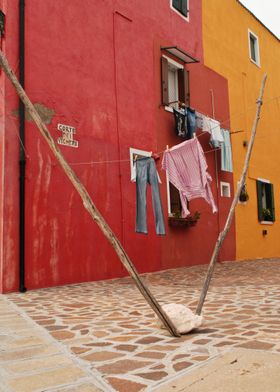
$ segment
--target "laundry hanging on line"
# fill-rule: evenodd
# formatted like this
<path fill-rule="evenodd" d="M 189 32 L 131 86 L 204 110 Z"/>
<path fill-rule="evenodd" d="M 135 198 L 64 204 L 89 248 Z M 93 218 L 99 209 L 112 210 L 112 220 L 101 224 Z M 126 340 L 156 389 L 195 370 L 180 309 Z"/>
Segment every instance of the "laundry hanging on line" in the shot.
<path fill-rule="evenodd" d="M 175 120 L 175 131 L 177 136 L 187 139 L 192 139 L 196 131 L 196 117 L 195 110 L 189 107 L 184 107 L 186 108 L 181 108 L 177 109 L 173 108 L 173 112 Z"/>
<path fill-rule="evenodd" d="M 140 157 L 138 158 L 133 160 L 132 168 L 131 173 L 131 182 L 136 182 L 136 175 L 137 177 L 136 170 L 136 163 L 137 159 L 140 159 Z M 156 171 L 158 179 L 158 181 L 161 185 L 162 182 L 160 177 L 158 171 Z M 150 157 L 152 157 L 152 153 L 150 153 Z M 144 158 L 142 155 L 141 158 Z"/>
<path fill-rule="evenodd" d="M 221 128 L 222 135 L 223 133 L 224 142 L 221 146 L 221 170 L 229 172 L 233 172 L 232 152 L 231 145 L 230 133 L 228 130 L 222 129 Z"/>
<path fill-rule="evenodd" d="M 221 148 L 221 171 L 233 172 L 233 168 L 232 153 L 230 133 L 228 130 L 221 128 L 220 123 L 216 120 L 212 119 L 205 115 L 201 114 L 197 112 L 196 120 L 197 122 L 197 127 L 210 134 L 210 143 L 213 148 Z"/>
<path fill-rule="evenodd" d="M 210 143 L 213 148 L 219 148 L 224 143 L 224 139 L 223 135 L 221 131 L 220 122 L 218 122 L 218 121 L 205 116 L 204 115 L 202 129 L 204 132 L 208 132 L 210 135 Z"/>
<path fill-rule="evenodd" d="M 190 212 L 187 207 L 187 201 L 197 198 L 204 198 L 212 207 L 213 213 L 217 212 L 217 209 L 210 186 L 212 179 L 210 175 L 207 171 L 207 165 L 203 150 L 197 138 L 195 138 L 179 144 L 164 152 L 162 164 L 162 168 L 168 172 L 169 180 L 179 191 L 182 208 L 182 217 L 186 217 Z"/>
<path fill-rule="evenodd" d="M 136 212 L 136 232 L 148 234 L 147 223 L 147 200 L 146 202 L 147 194 L 147 184 L 151 185 L 152 195 L 152 202 L 153 208 L 156 227 L 156 233 L 159 235 L 165 235 L 165 228 L 160 195 L 158 176 L 154 159 L 150 157 L 144 157 L 136 160 L 136 205 L 137 203 Z"/>

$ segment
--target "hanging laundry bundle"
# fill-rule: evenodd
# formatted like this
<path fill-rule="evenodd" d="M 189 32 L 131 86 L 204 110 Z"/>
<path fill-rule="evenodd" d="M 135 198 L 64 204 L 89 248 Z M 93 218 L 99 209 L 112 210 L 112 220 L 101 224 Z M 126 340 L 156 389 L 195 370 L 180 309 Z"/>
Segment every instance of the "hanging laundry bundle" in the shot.
<path fill-rule="evenodd" d="M 219 148 L 224 143 L 224 139 L 223 135 L 221 131 L 220 124 L 219 122 L 215 120 L 205 116 L 203 120 L 202 130 L 209 133 L 211 135 L 210 140 L 211 145 L 215 148 Z"/>
<path fill-rule="evenodd" d="M 217 210 L 210 186 L 212 179 L 207 170 L 207 165 L 203 150 L 197 138 L 194 138 L 171 148 L 171 149 L 164 152 L 162 164 L 162 168 L 167 171 L 170 181 L 179 191 L 182 208 L 182 217 L 186 217 L 190 213 L 187 207 L 187 200 L 189 201 L 196 198 L 204 198 L 212 207 L 213 213 L 218 211 Z"/>
<path fill-rule="evenodd" d="M 221 129 L 222 134 L 224 139 L 224 143 L 221 146 L 221 170 L 229 172 L 233 172 L 232 153 L 230 136 L 230 132 L 227 130 Z"/>
<path fill-rule="evenodd" d="M 185 110 L 186 115 L 187 119 L 187 126 L 189 139 L 193 138 L 196 131 L 196 114 L 195 110 L 189 107 L 188 106 Z"/>
<path fill-rule="evenodd" d="M 178 110 L 174 108 L 173 110 L 175 121 L 175 131 L 177 136 L 181 137 L 186 138 L 188 133 L 187 124 L 185 114 L 185 110 L 183 109 L 178 109 Z"/>
<path fill-rule="evenodd" d="M 159 179 L 154 159 L 150 157 L 144 157 L 136 160 L 136 200 L 137 204 L 136 223 L 136 232 L 148 234 L 147 226 L 146 195 L 147 187 L 147 183 L 151 185 L 152 193 L 152 201 L 153 207 L 156 226 L 156 233 L 159 235 L 165 235 L 165 230 L 164 221 L 160 196 L 159 185 Z"/>
<path fill-rule="evenodd" d="M 212 119 L 208 116 L 198 112 L 196 112 L 196 124 L 197 128 L 199 128 L 204 132 L 210 133 L 210 143 L 213 148 L 221 148 L 221 170 L 229 172 L 233 172 L 232 152 L 231 145 L 230 132 L 227 130 L 221 128 L 219 121 Z"/>
<path fill-rule="evenodd" d="M 195 110 L 189 107 L 187 107 L 183 109 L 178 109 L 178 110 L 174 108 L 173 110 L 175 121 L 175 127 L 176 135 L 180 137 L 182 137 L 186 139 L 192 139 L 196 130 L 196 114 Z"/>

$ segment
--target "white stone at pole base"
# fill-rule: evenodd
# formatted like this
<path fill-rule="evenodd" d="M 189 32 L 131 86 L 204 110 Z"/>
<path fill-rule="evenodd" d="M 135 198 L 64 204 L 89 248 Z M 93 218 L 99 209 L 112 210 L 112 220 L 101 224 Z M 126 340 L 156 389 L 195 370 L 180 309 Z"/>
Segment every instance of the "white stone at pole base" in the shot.
<path fill-rule="evenodd" d="M 172 303 L 161 306 L 164 311 L 172 321 L 174 325 L 179 333 L 183 334 L 187 333 L 196 328 L 199 328 L 203 323 L 203 317 L 200 315 L 196 315 L 187 307 L 181 304 Z M 165 328 L 165 327 L 161 322 L 158 327 Z"/>

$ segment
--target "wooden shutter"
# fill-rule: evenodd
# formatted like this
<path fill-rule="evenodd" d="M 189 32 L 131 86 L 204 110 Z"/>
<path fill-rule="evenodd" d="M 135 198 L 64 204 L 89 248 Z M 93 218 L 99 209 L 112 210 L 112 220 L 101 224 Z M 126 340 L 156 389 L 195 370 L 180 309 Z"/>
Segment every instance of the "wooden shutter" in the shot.
<path fill-rule="evenodd" d="M 275 220 L 275 213 L 274 196 L 274 189 L 273 184 L 266 184 L 266 194 L 268 199 L 269 207 L 269 208 L 271 212 L 272 218 L 271 220 L 274 222 Z"/>
<path fill-rule="evenodd" d="M 189 79 L 189 71 L 188 71 L 185 69 L 179 69 L 178 72 L 178 91 L 179 101 L 185 103 L 188 107 L 190 104 L 190 98 Z"/>
<path fill-rule="evenodd" d="M 257 197 L 258 215 L 258 220 L 261 221 L 263 220 L 263 216 L 262 212 L 263 208 L 262 203 L 262 182 L 257 180 L 256 182 L 257 190 Z"/>
<path fill-rule="evenodd" d="M 162 104 L 165 105 L 169 105 L 168 86 L 168 61 L 165 57 L 161 57 L 161 76 L 162 94 Z"/>

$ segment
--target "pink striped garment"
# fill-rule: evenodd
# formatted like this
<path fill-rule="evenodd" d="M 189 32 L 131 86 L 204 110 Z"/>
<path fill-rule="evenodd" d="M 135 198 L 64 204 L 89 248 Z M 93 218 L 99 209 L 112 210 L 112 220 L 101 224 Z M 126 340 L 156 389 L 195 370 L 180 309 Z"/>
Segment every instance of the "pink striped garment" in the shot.
<path fill-rule="evenodd" d="M 166 170 L 168 174 L 170 182 L 179 190 L 182 207 L 182 217 L 186 217 L 190 213 L 187 207 L 187 200 L 189 201 L 196 198 L 204 198 L 212 207 L 213 213 L 217 212 L 217 209 L 210 186 L 212 179 L 207 170 L 207 165 L 203 150 L 197 138 L 195 138 L 179 144 L 164 152 L 162 164 L 162 168 Z"/>

